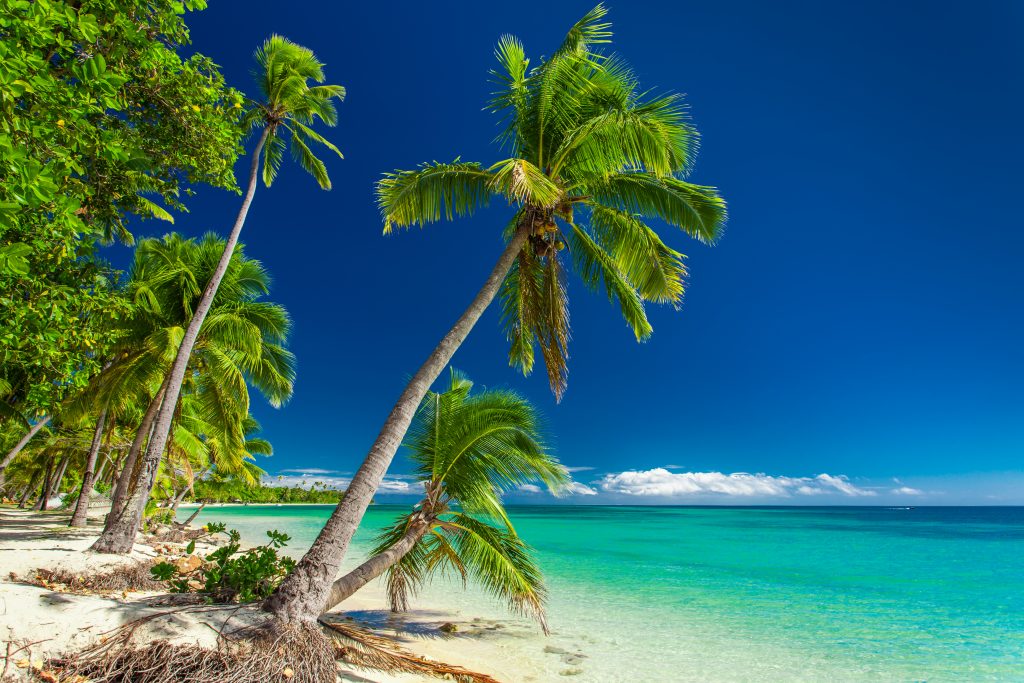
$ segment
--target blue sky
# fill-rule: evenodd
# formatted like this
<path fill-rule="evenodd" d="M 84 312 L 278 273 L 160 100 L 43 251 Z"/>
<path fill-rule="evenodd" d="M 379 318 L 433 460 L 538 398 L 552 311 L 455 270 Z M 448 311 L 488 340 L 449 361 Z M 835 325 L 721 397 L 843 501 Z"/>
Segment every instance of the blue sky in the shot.
<path fill-rule="evenodd" d="M 651 310 L 654 337 L 639 346 L 607 301 L 573 285 L 570 384 L 565 400 L 556 406 L 541 374 L 524 379 L 509 368 L 496 309 L 487 314 L 454 361 L 480 385 L 510 385 L 534 400 L 546 416 L 558 454 L 582 484 L 574 502 L 1024 503 L 1024 355 L 1021 351 L 1024 233 L 1018 201 L 1024 176 L 1024 62 L 1020 51 L 1024 6 L 1013 2 L 949 3 L 766 3 L 611 2 L 616 49 L 632 63 L 643 85 L 686 93 L 703 139 L 694 181 L 719 186 L 731 208 L 725 239 L 712 249 L 665 230 L 670 243 L 688 254 L 691 274 L 684 308 Z M 331 81 L 349 88 L 339 127 L 330 133 L 347 158 L 327 160 L 335 189 L 324 193 L 294 164 L 270 190 L 259 190 L 243 236 L 250 255 L 264 260 L 275 279 L 273 296 L 293 313 L 299 374 L 294 400 L 282 410 L 255 407 L 277 454 L 262 464 L 270 473 L 340 481 L 358 465 L 401 387 L 476 291 L 501 249 L 499 231 L 509 213 L 499 205 L 469 220 L 383 237 L 372 186 L 382 172 L 431 160 L 498 160 L 495 117 L 484 111 L 494 44 L 503 32 L 519 35 L 535 60 L 552 49 L 590 3 L 525 1 L 518 3 L 302 3 L 302 11 L 281 11 L 278 2 L 220 3 L 190 18 L 195 47 L 220 62 L 233 85 L 253 91 L 251 52 L 270 32 L 279 32 L 318 51 Z M 175 227 L 184 233 L 227 232 L 238 198 L 205 189 Z M 389 479 L 389 490 L 402 491 L 403 478 Z M 141 234 L 164 227 L 148 222 Z"/>

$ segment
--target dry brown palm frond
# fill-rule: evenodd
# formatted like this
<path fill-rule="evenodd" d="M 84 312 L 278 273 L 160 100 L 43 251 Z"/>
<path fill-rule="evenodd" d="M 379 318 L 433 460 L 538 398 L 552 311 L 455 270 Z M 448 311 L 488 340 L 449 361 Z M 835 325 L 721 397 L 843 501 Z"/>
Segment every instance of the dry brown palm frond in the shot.
<path fill-rule="evenodd" d="M 128 591 L 166 591 L 166 583 L 153 578 L 149 571 L 155 562 L 138 562 L 121 566 L 96 574 L 78 573 L 63 569 L 52 570 L 46 569 L 37 569 L 33 577 L 24 581 L 25 583 L 63 592 L 86 594 L 95 593 L 103 594 Z"/>

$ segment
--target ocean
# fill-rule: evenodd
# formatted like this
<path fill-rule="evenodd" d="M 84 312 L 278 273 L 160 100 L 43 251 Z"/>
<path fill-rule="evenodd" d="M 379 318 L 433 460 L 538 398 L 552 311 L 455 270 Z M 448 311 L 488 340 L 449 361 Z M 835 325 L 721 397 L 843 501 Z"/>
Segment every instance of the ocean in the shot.
<path fill-rule="evenodd" d="M 525 659 L 523 680 L 586 682 L 643 681 L 1024 681 L 1024 507 L 684 507 L 516 506 L 509 509 L 518 532 L 536 549 L 551 592 L 548 615 L 553 634 L 547 638 L 528 620 L 508 615 L 501 605 L 479 591 L 444 579 L 431 585 L 413 607 L 450 608 L 504 648 L 516 648 Z M 288 550 L 298 554 L 311 544 L 332 508 L 323 506 L 207 507 L 197 521 L 224 521 L 251 543 L 260 543 L 269 527 L 292 535 Z M 407 506 L 375 505 L 367 513 L 345 565 L 352 566 L 363 556 L 374 534 Z"/>

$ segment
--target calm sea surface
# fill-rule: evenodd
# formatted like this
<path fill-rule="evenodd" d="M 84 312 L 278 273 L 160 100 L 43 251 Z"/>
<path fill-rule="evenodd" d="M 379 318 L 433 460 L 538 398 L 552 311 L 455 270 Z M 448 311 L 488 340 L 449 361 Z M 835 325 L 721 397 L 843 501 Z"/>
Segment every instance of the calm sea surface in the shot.
<path fill-rule="evenodd" d="M 422 595 L 422 605 L 452 607 L 465 619 L 502 625 L 485 633 L 531 657 L 526 681 L 1024 681 L 1024 508 L 755 508 L 524 506 L 510 508 L 518 532 L 537 549 L 551 592 L 549 618 L 554 634 L 545 640 L 529 622 L 509 616 L 484 594 L 440 580 Z M 316 506 L 250 507 L 207 508 L 198 521 L 224 521 L 258 544 L 269 527 L 292 534 L 295 554 L 309 547 L 332 508 Z M 367 514 L 347 564 L 355 564 L 376 531 L 407 507 L 376 505 Z"/>

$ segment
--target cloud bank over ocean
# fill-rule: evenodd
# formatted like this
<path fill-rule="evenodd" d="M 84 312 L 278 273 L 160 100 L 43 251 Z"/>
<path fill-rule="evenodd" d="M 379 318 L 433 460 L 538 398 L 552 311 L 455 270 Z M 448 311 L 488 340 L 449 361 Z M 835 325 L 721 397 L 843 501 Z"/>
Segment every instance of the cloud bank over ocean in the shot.
<path fill-rule="evenodd" d="M 1003 473 L 997 476 L 968 478 L 916 477 L 912 484 L 898 478 L 865 479 L 839 474 L 824 473 L 795 476 L 762 473 L 706 471 L 690 471 L 679 465 L 666 465 L 661 467 L 605 472 L 590 466 L 567 467 L 575 479 L 561 497 L 555 498 L 538 482 L 527 484 L 508 494 L 511 502 L 545 504 L 558 503 L 579 504 L 684 505 L 688 504 L 781 505 L 889 505 L 1023 504 L 1024 478 L 1018 473 Z M 318 468 L 287 468 L 264 478 L 264 484 L 279 486 L 323 487 L 344 490 L 350 483 L 352 473 Z M 423 488 L 412 474 L 387 474 L 378 492 L 380 496 L 411 498 L 422 496 Z"/>

